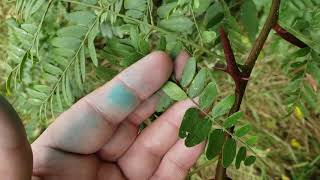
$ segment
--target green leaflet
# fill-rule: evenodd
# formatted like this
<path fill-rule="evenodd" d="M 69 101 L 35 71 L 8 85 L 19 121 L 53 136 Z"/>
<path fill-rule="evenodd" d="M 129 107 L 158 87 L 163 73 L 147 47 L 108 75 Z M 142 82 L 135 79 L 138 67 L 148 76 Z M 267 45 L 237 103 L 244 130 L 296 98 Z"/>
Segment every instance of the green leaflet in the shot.
<path fill-rule="evenodd" d="M 243 116 L 243 112 L 239 112 L 241 111 L 237 112 L 228 117 L 225 121 L 223 125 L 225 129 L 226 127 L 226 129 L 230 128 L 235 125 L 238 120 Z"/>
<path fill-rule="evenodd" d="M 35 34 L 37 30 L 37 26 L 36 26 L 33 24 L 22 24 L 21 27 L 22 29 L 31 34 Z"/>
<path fill-rule="evenodd" d="M 203 91 L 201 95 L 200 94 L 199 103 L 200 107 L 203 109 L 209 108 L 216 98 L 218 94 L 218 92 L 217 87 L 215 82 L 210 82 Z"/>
<path fill-rule="evenodd" d="M 242 161 L 244 161 L 246 158 L 246 148 L 245 146 L 241 146 L 243 147 L 239 148 L 236 158 L 235 165 L 237 169 L 239 169 Z"/>
<path fill-rule="evenodd" d="M 157 49 L 164 51 L 166 50 L 166 44 L 167 44 L 166 40 L 164 36 L 161 36 L 157 45 Z"/>
<path fill-rule="evenodd" d="M 33 89 L 34 87 L 34 90 L 45 93 L 45 94 L 50 93 L 50 88 L 46 85 L 34 85 Z"/>
<path fill-rule="evenodd" d="M 196 59 L 192 57 L 187 61 L 187 62 L 184 67 L 184 68 L 181 81 L 180 83 L 183 87 L 187 87 L 191 82 L 196 72 Z"/>
<path fill-rule="evenodd" d="M 97 21 L 94 26 L 90 32 L 88 36 L 88 47 L 89 53 L 93 63 L 97 68 L 98 65 L 98 61 L 96 52 L 94 42 L 95 37 L 96 37 L 99 32 L 99 24 Z"/>
<path fill-rule="evenodd" d="M 168 81 L 163 87 L 162 89 L 168 96 L 174 100 L 179 101 L 183 100 L 188 98 L 188 97 L 184 91 L 176 84 L 170 81 Z"/>
<path fill-rule="evenodd" d="M 234 139 L 230 138 L 225 142 L 225 143 L 223 147 L 222 161 L 223 167 L 228 168 L 226 167 L 230 166 L 234 159 L 236 155 L 236 141 Z"/>
<path fill-rule="evenodd" d="M 97 76 L 105 81 L 108 81 L 112 79 L 112 78 L 118 74 L 118 71 L 114 70 L 114 69 L 101 66 L 98 66 L 96 70 L 96 74 Z"/>
<path fill-rule="evenodd" d="M 50 73 L 54 75 L 61 75 L 63 72 L 60 68 L 51 64 L 47 63 L 43 65 L 43 67 L 45 71 Z"/>
<path fill-rule="evenodd" d="M 80 69 L 80 62 L 78 56 L 77 59 L 75 63 L 74 70 L 74 75 L 76 83 L 80 91 L 83 91 L 83 85 Z"/>
<path fill-rule="evenodd" d="M 219 23 L 223 20 L 224 16 L 223 7 L 222 9 L 221 3 L 213 3 L 207 10 L 204 17 L 204 21 L 207 26 L 210 27 L 214 26 Z"/>
<path fill-rule="evenodd" d="M 187 110 L 185 114 L 179 130 L 179 137 L 182 138 L 186 138 L 185 143 L 186 147 L 191 147 L 196 145 L 200 143 L 206 139 L 211 129 L 212 122 L 210 119 L 206 118 L 202 118 L 198 109 L 194 108 L 191 108 Z"/>
<path fill-rule="evenodd" d="M 228 96 L 223 99 L 216 105 L 214 107 L 211 112 L 211 115 L 215 118 L 217 118 L 223 115 L 229 111 L 229 110 L 232 106 L 235 100 L 235 96 L 234 95 L 230 95 Z"/>
<path fill-rule="evenodd" d="M 70 26 L 64 27 L 58 30 L 57 35 L 61 37 L 61 36 L 68 37 L 82 38 L 86 33 L 88 30 L 88 28 L 84 26 L 78 25 L 72 25 Z"/>
<path fill-rule="evenodd" d="M 147 53 L 145 52 L 149 50 L 148 44 L 146 44 L 145 40 L 140 39 L 141 37 L 140 35 L 134 36 L 131 35 L 132 41 L 130 45 L 127 41 L 123 41 L 117 38 L 113 38 L 108 40 L 107 45 L 104 49 L 105 54 L 104 54 L 108 61 L 113 64 L 116 65 L 120 64 L 121 66 L 126 67 L 134 63 L 140 59 L 145 55 L 141 53 Z"/>
<path fill-rule="evenodd" d="M 196 96 L 200 95 L 200 94 L 203 90 L 205 88 L 207 77 L 207 71 L 204 67 L 203 69 L 201 69 L 195 77 L 191 84 L 191 85 L 188 90 L 188 95 L 192 98 L 196 97 Z"/>
<path fill-rule="evenodd" d="M 216 39 L 217 35 L 215 31 L 203 31 L 202 34 L 202 38 L 205 43 L 211 43 Z"/>
<path fill-rule="evenodd" d="M 244 136 L 252 130 L 252 125 L 250 124 L 246 124 L 248 125 L 245 125 L 241 127 L 235 131 L 235 136 L 239 137 L 243 137 Z"/>
<path fill-rule="evenodd" d="M 185 112 L 179 131 L 179 137 L 181 138 L 185 138 L 187 137 L 189 132 L 191 132 L 194 127 L 196 123 L 196 121 L 199 121 L 201 119 L 199 115 L 198 110 L 195 108 L 190 108 Z"/>
<path fill-rule="evenodd" d="M 182 32 L 187 33 L 191 31 L 193 26 L 193 22 L 188 18 L 184 16 L 171 16 L 167 19 L 164 19 L 159 22 L 159 24 L 161 27 L 173 32 Z"/>
<path fill-rule="evenodd" d="M 164 4 L 157 9 L 157 12 L 158 16 L 162 18 L 167 18 L 165 17 L 169 16 L 170 12 L 172 12 L 173 9 L 177 6 L 177 2 L 173 2 L 165 4 Z"/>
<path fill-rule="evenodd" d="M 245 0 L 241 7 L 240 18 L 241 21 L 244 26 L 245 29 L 248 33 L 250 40 L 253 42 L 258 31 L 259 22 L 258 20 L 257 13 L 258 15 L 256 7 L 253 1 L 251 0 Z"/>
<path fill-rule="evenodd" d="M 167 94 L 163 93 L 164 94 L 161 94 L 159 101 L 156 108 L 156 112 L 163 112 L 174 102 Z"/>
<path fill-rule="evenodd" d="M 147 0 L 124 0 L 124 8 L 127 9 L 142 11 L 144 11 L 146 9 L 147 5 Z"/>
<path fill-rule="evenodd" d="M 248 156 L 245 160 L 244 162 L 245 166 L 249 166 L 253 164 L 256 160 L 256 157 L 254 156 Z"/>
<path fill-rule="evenodd" d="M 52 38 L 52 42 L 51 40 L 53 46 L 60 48 L 65 48 L 75 50 L 79 48 L 81 41 L 80 39 L 73 37 L 57 37 L 53 39 Z"/>
<path fill-rule="evenodd" d="M 224 134 L 223 130 L 221 129 L 215 129 L 210 133 L 207 146 L 206 152 L 206 156 L 208 160 L 210 160 L 217 156 L 222 150 L 223 145 L 225 141 Z"/>
<path fill-rule="evenodd" d="M 30 18 L 30 16 L 37 12 L 46 1 L 44 0 L 28 0 L 30 1 L 24 0 L 17 0 L 16 3 L 16 11 L 20 14 L 22 14 L 24 19 L 26 19 Z"/>
<path fill-rule="evenodd" d="M 44 100 L 46 98 L 46 94 L 42 92 L 38 91 L 34 89 L 26 88 L 28 89 L 26 89 L 28 94 L 32 97 L 40 100 Z"/>
<path fill-rule="evenodd" d="M 204 118 L 206 119 L 200 119 L 200 120 L 196 122 L 196 125 L 191 133 L 189 134 L 188 135 L 185 141 L 185 145 L 188 147 L 192 147 L 204 141 L 207 137 L 211 129 L 212 123 L 212 121 L 208 118 Z"/>
<path fill-rule="evenodd" d="M 26 63 L 26 62 L 29 57 L 29 52 L 26 52 L 21 61 L 19 68 L 19 80 L 21 81 L 23 76 L 24 70 Z"/>
<path fill-rule="evenodd" d="M 66 17 L 69 22 L 79 25 L 88 26 L 88 25 L 93 23 L 96 18 L 96 15 L 91 11 L 76 11 L 67 15 Z"/>
<path fill-rule="evenodd" d="M 256 136 L 252 136 L 248 138 L 245 142 L 247 145 L 251 146 L 255 144 L 256 144 L 256 143 L 258 139 L 258 137 Z"/>
<path fill-rule="evenodd" d="M 205 12 L 209 6 L 213 1 L 214 0 L 194 0 L 194 4 L 193 9 L 195 14 L 198 15 L 199 15 Z"/>

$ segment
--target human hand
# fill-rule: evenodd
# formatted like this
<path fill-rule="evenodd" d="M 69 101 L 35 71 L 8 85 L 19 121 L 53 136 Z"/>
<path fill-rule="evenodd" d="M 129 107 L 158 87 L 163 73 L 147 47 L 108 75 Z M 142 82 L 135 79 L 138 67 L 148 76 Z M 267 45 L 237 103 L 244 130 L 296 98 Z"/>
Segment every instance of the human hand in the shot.
<path fill-rule="evenodd" d="M 176 79 L 180 79 L 184 65 L 188 58 L 186 52 L 181 53 L 173 65 L 169 57 L 164 52 L 154 52 L 149 55 L 122 72 L 109 82 L 80 100 L 67 111 L 60 115 L 32 145 L 32 154 L 22 125 L 18 117 L 4 100 L 0 98 L 0 159 L 1 163 L 0 168 L 1 176 L 11 180 L 27 180 L 32 176 L 32 180 L 106 180 L 131 179 L 135 180 L 154 179 L 176 180 L 184 179 L 188 171 L 196 161 L 202 152 L 204 143 L 188 149 L 182 140 L 178 138 L 178 131 L 185 111 L 195 105 L 188 100 L 174 104 L 153 123 L 141 132 L 138 132 L 138 125 L 154 113 L 160 94 L 153 94 L 167 81 L 171 74 L 174 65 Z"/>

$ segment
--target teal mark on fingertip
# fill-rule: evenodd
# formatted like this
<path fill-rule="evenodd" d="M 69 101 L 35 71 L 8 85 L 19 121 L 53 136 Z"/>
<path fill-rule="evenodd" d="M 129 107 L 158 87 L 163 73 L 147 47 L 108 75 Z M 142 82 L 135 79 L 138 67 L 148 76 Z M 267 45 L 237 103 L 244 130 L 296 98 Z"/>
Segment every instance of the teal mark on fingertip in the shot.
<path fill-rule="evenodd" d="M 111 105 L 115 106 L 120 109 L 122 109 L 126 111 L 128 111 L 132 109 L 136 103 L 136 98 L 135 96 L 128 88 L 121 84 L 117 84 L 112 87 L 111 92 L 109 92 L 107 96 L 107 100 Z"/>

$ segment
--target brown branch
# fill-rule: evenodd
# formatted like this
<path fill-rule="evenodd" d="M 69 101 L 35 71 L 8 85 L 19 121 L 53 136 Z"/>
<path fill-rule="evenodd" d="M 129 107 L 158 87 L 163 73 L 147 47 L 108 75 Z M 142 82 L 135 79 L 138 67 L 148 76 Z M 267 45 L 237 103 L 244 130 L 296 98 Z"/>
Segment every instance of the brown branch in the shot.
<path fill-rule="evenodd" d="M 277 35 L 279 36 L 290 43 L 300 48 L 304 48 L 309 46 L 303 42 L 292 34 L 282 27 L 277 23 L 273 26 L 273 30 L 276 31 Z"/>
<path fill-rule="evenodd" d="M 234 103 L 230 111 L 229 110 L 229 115 L 239 111 L 241 104 L 247 85 L 250 76 L 253 68 L 258 57 L 261 51 L 272 28 L 276 24 L 278 20 L 278 16 L 280 5 L 280 0 L 272 0 L 272 3 L 268 17 L 262 29 L 251 50 L 243 68 L 243 70 L 241 73 L 235 61 L 231 47 L 226 35 L 223 30 L 224 29 L 220 30 L 221 36 L 221 40 L 225 55 L 227 63 L 227 67 L 226 72 L 232 76 L 236 84 L 235 93 L 236 98 Z M 222 162 L 222 155 L 220 154 L 216 170 L 215 180 L 226 180 L 231 179 L 226 176 L 226 168 L 223 167 Z M 225 139 L 231 138 L 229 134 L 225 132 Z M 230 130 L 232 134 L 234 130 L 233 126 Z"/>
<path fill-rule="evenodd" d="M 280 0 L 273 0 L 272 3 L 268 17 L 258 37 L 255 42 L 251 51 L 246 61 L 245 66 L 245 73 L 250 76 L 250 74 L 260 53 L 267 38 L 272 28 L 277 23 L 279 15 Z"/>

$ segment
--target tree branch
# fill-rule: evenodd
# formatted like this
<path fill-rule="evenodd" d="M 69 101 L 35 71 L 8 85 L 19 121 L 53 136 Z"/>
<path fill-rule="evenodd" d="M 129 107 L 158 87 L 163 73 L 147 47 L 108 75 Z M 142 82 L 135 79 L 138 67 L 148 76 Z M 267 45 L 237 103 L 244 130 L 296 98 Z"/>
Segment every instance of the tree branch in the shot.
<path fill-rule="evenodd" d="M 220 29 L 221 36 L 221 40 L 225 55 L 227 64 L 227 68 L 226 69 L 227 73 L 231 75 L 236 84 L 235 93 L 236 98 L 234 103 L 232 107 L 229 112 L 229 116 L 235 112 L 239 111 L 241 104 L 247 85 L 250 76 L 253 68 L 258 57 L 264 45 L 271 30 L 278 21 L 280 4 L 281 0 L 272 0 L 270 11 L 267 19 L 262 29 L 251 50 L 243 68 L 243 70 L 241 73 L 237 65 L 230 45 L 230 41 L 228 39 L 226 34 L 223 29 Z M 223 167 L 222 162 L 222 155 L 220 154 L 216 170 L 215 180 L 226 180 L 231 179 L 226 176 L 226 168 Z M 229 134 L 225 133 L 225 139 L 231 138 Z M 230 130 L 232 134 L 234 130 L 233 126 Z"/>
<path fill-rule="evenodd" d="M 284 39 L 290 43 L 300 48 L 304 48 L 309 46 L 303 42 L 292 34 L 286 30 L 277 23 L 273 26 L 273 30 L 276 31 L 277 35 Z"/>
<path fill-rule="evenodd" d="M 271 30 L 277 22 L 278 21 L 279 13 L 280 1 L 282 0 L 273 0 L 272 3 L 269 14 L 265 23 L 262 30 L 261 31 L 253 46 L 252 50 L 251 50 L 249 55 L 245 63 L 245 73 L 250 76 L 252 70 L 259 55 L 268 36 Z"/>

